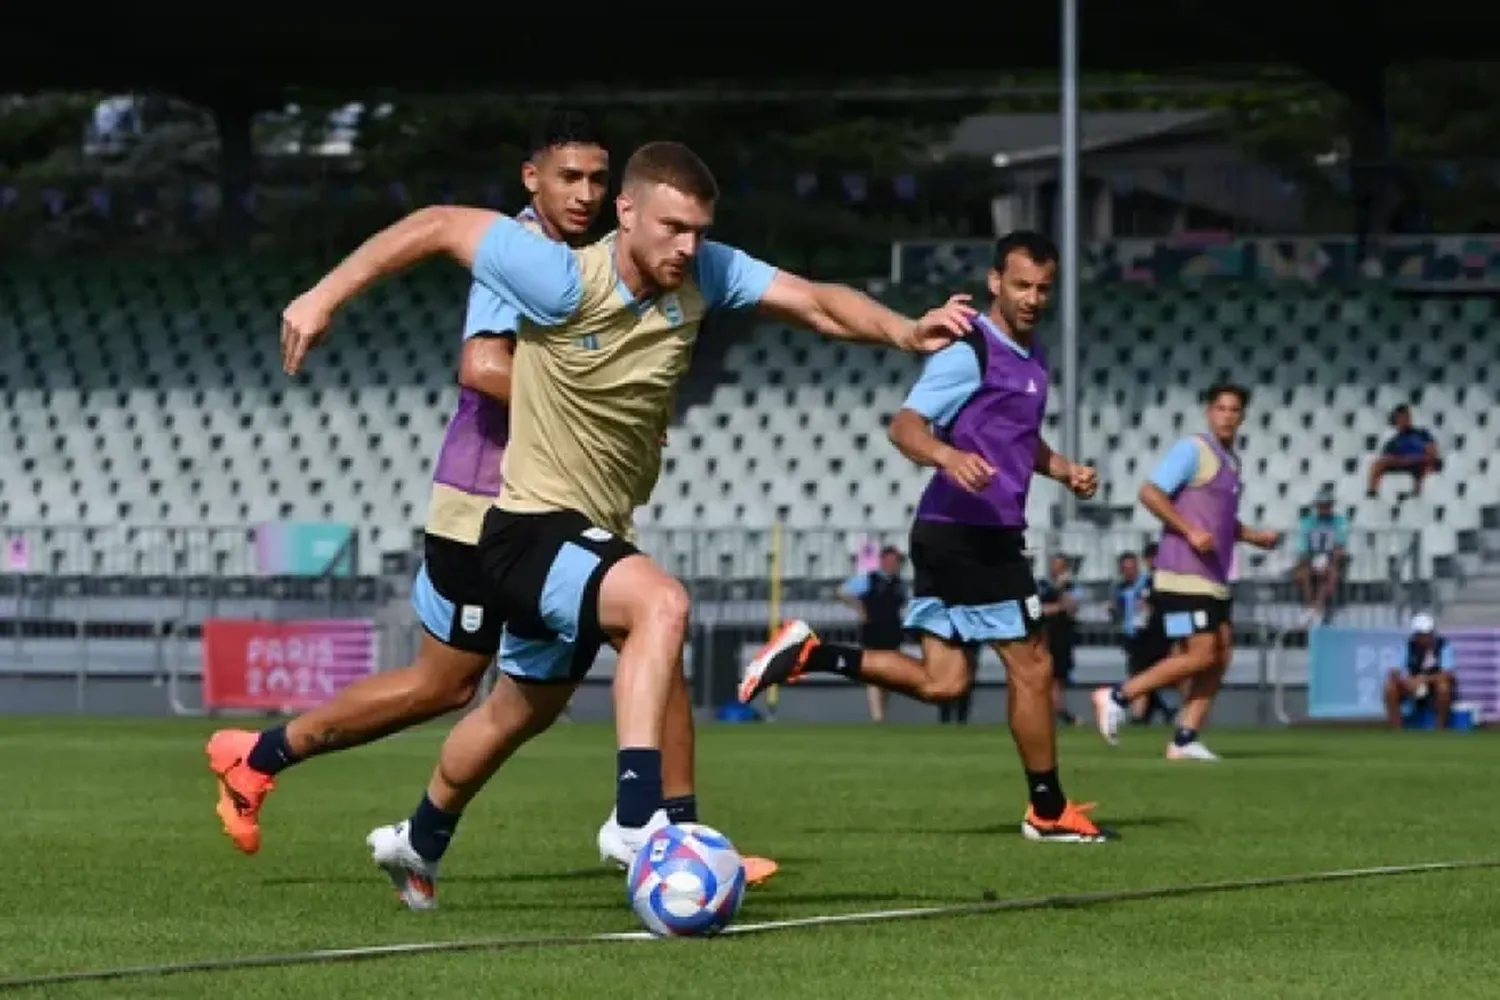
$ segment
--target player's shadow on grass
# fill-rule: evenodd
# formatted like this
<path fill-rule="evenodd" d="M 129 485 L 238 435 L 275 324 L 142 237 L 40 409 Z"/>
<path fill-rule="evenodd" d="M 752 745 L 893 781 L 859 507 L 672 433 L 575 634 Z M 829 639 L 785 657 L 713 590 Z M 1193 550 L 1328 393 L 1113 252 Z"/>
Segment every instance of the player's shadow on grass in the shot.
<path fill-rule="evenodd" d="M 462 873 L 444 877 L 443 883 L 509 884 L 513 885 L 539 883 L 602 881 L 624 878 L 620 871 L 604 866 L 590 868 L 544 872 Z M 261 881 L 264 886 L 305 886 L 366 883 L 372 880 L 369 875 L 351 876 L 292 876 L 268 878 Z"/>
<path fill-rule="evenodd" d="M 1307 751 L 1291 748 L 1262 747 L 1264 748 L 1240 749 L 1235 749 L 1229 757 L 1231 761 L 1262 759 L 1278 759 L 1307 758 L 1311 756 Z"/>
<path fill-rule="evenodd" d="M 955 836 L 1020 837 L 1019 824 L 1013 820 L 980 826 L 955 828 L 923 825 L 857 828 L 804 828 L 801 832 L 808 834 L 825 834 L 887 836 L 894 834 L 950 837 Z M 1160 828 L 1191 825 L 1182 817 L 1160 815 L 1118 816 L 1099 816 L 1100 825 L 1122 833 L 1133 828 Z"/>

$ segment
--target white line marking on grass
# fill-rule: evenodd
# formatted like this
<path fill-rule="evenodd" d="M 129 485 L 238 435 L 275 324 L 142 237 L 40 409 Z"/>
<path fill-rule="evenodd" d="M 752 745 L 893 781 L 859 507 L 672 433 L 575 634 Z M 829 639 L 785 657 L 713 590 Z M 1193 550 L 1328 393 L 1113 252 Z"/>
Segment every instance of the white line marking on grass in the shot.
<path fill-rule="evenodd" d="M 975 916 L 1003 912 L 1082 907 L 1102 904 L 1416 874 L 1500 868 L 1500 859 L 1460 860 L 1381 866 L 1129 889 L 992 900 L 934 906 L 823 915 L 731 925 L 723 935 L 738 936 L 806 928 L 880 923 L 931 918 Z M 0 979 L 0 990 L 20 990 L 73 983 L 157 977 L 198 972 L 213 972 L 368 960 L 411 955 L 569 947 L 658 940 L 645 931 L 574 935 L 538 935 L 404 943 L 210 959 L 52 973 Z"/>

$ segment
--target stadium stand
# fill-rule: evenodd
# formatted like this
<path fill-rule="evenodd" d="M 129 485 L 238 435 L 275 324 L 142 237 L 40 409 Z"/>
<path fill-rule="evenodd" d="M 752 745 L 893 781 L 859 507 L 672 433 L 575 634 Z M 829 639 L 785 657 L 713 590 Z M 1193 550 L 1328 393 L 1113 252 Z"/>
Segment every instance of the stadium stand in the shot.
<path fill-rule="evenodd" d="M 307 378 L 292 385 L 279 372 L 274 319 L 305 277 L 298 270 L 242 263 L 225 266 L 139 263 L 81 270 L 9 270 L 0 280 L 0 303 L 19 320 L 19 362 L 0 377 L 6 408 L 0 463 L 0 516 L 7 525 L 250 524 L 284 518 L 348 521 L 365 530 L 366 572 L 382 550 L 404 548 L 421 519 L 432 456 L 453 402 L 453 362 L 462 298 L 461 274 L 435 268 L 389 284 L 349 311 Z M 1456 551 L 1459 532 L 1476 528 L 1482 499 L 1495 496 L 1500 476 L 1492 461 L 1500 430 L 1489 423 L 1500 366 L 1500 343 L 1482 335 L 1494 318 L 1489 298 L 1405 300 L 1370 291 L 1319 293 L 1286 288 L 1206 292 L 1145 291 L 1123 286 L 1086 287 L 1081 371 L 1083 457 L 1102 468 L 1105 504 L 1127 513 L 1133 529 L 1153 527 L 1133 499 L 1147 466 L 1175 437 L 1196 427 L 1198 389 L 1212 377 L 1233 376 L 1258 390 L 1243 442 L 1248 477 L 1247 514 L 1254 521 L 1291 526 L 1317 486 L 1328 481 L 1359 529 L 1419 528 L 1427 575 Z M 763 527 L 778 519 L 793 529 L 902 526 L 911 513 L 924 475 L 886 444 L 882 428 L 916 373 L 918 361 L 895 353 L 829 343 L 782 328 L 763 326 L 727 351 L 717 385 L 700 388 L 675 431 L 663 480 L 640 520 L 644 529 Z M 1446 464 L 1421 497 L 1396 503 L 1400 477 L 1392 477 L 1381 501 L 1363 499 L 1364 471 L 1385 436 L 1390 406 L 1409 399 L 1440 440 Z M 125 551 L 91 557 L 122 560 L 113 565 L 55 565 L 58 571 L 134 572 L 150 552 Z M 1056 528 L 1055 493 L 1044 485 L 1032 493 L 1032 524 Z M 1048 423 L 1057 431 L 1059 393 L 1053 392 Z"/>
<path fill-rule="evenodd" d="M 306 379 L 290 384 L 279 371 L 274 331 L 277 312 L 313 274 L 312 270 L 249 260 L 211 263 L 125 262 L 79 269 L 36 265 L 0 275 L 0 306 L 19 321 L 19 361 L 0 376 L 6 415 L 0 426 L 0 524 L 31 530 L 38 563 L 57 573 L 151 573 L 158 546 L 148 532 L 114 548 L 48 550 L 44 529 L 62 525 L 248 525 L 280 519 L 347 521 L 362 530 L 360 572 L 375 573 L 382 552 L 407 549 L 422 517 L 433 455 L 454 399 L 453 366 L 464 276 L 452 268 L 430 268 L 386 285 L 349 310 Z M 1394 555 L 1407 529 L 1421 532 L 1421 577 L 1450 572 L 1461 534 L 1479 528 L 1480 508 L 1500 485 L 1493 459 L 1500 432 L 1491 422 L 1500 344 L 1482 334 L 1495 319 L 1489 298 L 1408 299 L 1369 289 L 1312 291 L 1293 286 L 1243 286 L 1220 291 L 1156 290 L 1114 285 L 1085 285 L 1081 363 L 1082 455 L 1103 471 L 1103 509 L 1114 521 L 1101 547 L 1097 524 L 1060 524 L 1057 491 L 1043 484 L 1032 493 L 1030 516 L 1054 546 L 1083 557 L 1082 578 L 1105 579 L 1118 548 L 1137 548 L 1153 526 L 1133 498 L 1148 465 L 1177 436 L 1197 426 L 1196 392 L 1213 377 L 1232 376 L 1257 389 L 1244 440 L 1248 519 L 1291 528 L 1319 485 L 1330 483 L 1363 539 L 1358 549 Z M 683 575 L 746 578 L 764 574 L 772 533 L 745 534 L 779 520 L 803 540 L 786 551 L 785 577 L 838 578 L 848 570 L 848 531 L 899 532 L 912 511 L 924 475 L 887 445 L 883 426 L 917 371 L 917 360 L 891 352 L 839 345 L 764 324 L 702 370 L 672 439 L 662 483 L 639 519 L 645 536 Z M 1364 500 L 1364 472 L 1386 433 L 1385 413 L 1406 399 L 1437 436 L 1447 463 L 1420 497 L 1397 503 L 1401 477 L 1391 477 L 1382 500 Z M 224 531 L 213 560 L 216 571 L 249 573 L 246 536 Z M 1280 579 L 1290 570 L 1291 552 L 1272 554 L 1249 575 Z M 1382 557 L 1354 567 L 1354 580 L 1385 577 Z M 1057 434 L 1059 393 L 1053 393 L 1048 421 Z"/>

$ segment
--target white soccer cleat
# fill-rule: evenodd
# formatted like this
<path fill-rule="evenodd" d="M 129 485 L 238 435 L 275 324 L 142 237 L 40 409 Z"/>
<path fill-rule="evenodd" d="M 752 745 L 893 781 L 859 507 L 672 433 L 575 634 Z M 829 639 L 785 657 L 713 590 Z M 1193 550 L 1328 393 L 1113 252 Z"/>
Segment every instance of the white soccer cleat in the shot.
<path fill-rule="evenodd" d="M 670 824 L 665 810 L 658 810 L 644 826 L 638 829 L 623 827 L 619 823 L 614 810 L 598 831 L 597 840 L 601 863 L 612 863 L 622 869 L 628 869 L 639 850 L 652 834 Z"/>
<path fill-rule="evenodd" d="M 1111 687 L 1098 687 L 1092 695 L 1098 730 L 1105 741 L 1111 745 L 1117 745 L 1119 728 L 1126 722 L 1127 711 L 1114 701 Z"/>
<path fill-rule="evenodd" d="M 366 841 L 374 861 L 386 873 L 402 902 L 410 909 L 417 912 L 436 909 L 436 884 L 439 864 L 425 861 L 411 845 L 408 822 L 404 821 L 397 824 L 379 827 L 369 833 Z"/>
<path fill-rule="evenodd" d="M 1202 742 L 1196 740 L 1183 746 L 1179 746 L 1174 743 L 1168 745 L 1166 752 L 1167 759 L 1176 760 L 1219 761 L 1221 758 L 1206 747 Z"/>

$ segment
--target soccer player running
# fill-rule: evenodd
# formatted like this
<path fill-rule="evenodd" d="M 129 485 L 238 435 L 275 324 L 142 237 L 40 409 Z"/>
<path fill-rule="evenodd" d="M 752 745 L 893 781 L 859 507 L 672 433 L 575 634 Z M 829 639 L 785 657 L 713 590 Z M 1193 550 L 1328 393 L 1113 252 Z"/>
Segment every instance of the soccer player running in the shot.
<path fill-rule="evenodd" d="M 890 425 L 889 438 L 909 459 L 936 470 L 921 498 L 909 539 L 915 586 L 904 626 L 923 635 L 921 660 L 896 652 L 822 643 L 805 621 L 791 621 L 749 664 L 738 695 L 746 703 L 769 686 L 795 681 L 809 672 L 832 673 L 939 704 L 967 694 L 973 684 L 964 647 L 988 643 L 1000 654 L 1007 671 L 1009 724 L 1025 771 L 1030 800 L 1021 832 L 1031 840 L 1072 843 L 1103 841 L 1108 835 L 1086 815 L 1091 806 L 1067 801 L 1057 773 L 1052 665 L 1037 590 L 1024 549 L 1025 505 L 1034 472 L 1061 482 L 1081 498 L 1092 498 L 1097 488 L 1097 472 L 1055 453 L 1040 436 L 1048 389 L 1048 365 L 1035 331 L 1047 307 L 1056 278 L 1059 254 L 1051 241 L 1038 233 L 1020 231 L 998 240 L 988 282 L 992 303 L 966 336 L 933 356 Z"/>
<path fill-rule="evenodd" d="M 1147 629 L 1156 630 L 1178 649 L 1118 686 L 1097 688 L 1093 696 L 1099 730 L 1106 741 L 1115 745 L 1132 701 L 1189 680 L 1173 737 L 1166 751 L 1167 758 L 1212 761 L 1220 759 L 1201 742 L 1199 735 L 1232 657 L 1233 639 L 1229 570 L 1236 542 L 1242 541 L 1266 549 L 1274 548 L 1282 538 L 1278 532 L 1247 528 L 1237 518 L 1241 491 L 1240 461 L 1234 447 L 1249 399 L 1248 390 L 1231 383 L 1216 383 L 1203 394 L 1208 432 L 1182 438 L 1169 451 L 1139 492 L 1142 505 L 1164 524 L 1152 581 L 1152 620 Z"/>
<path fill-rule="evenodd" d="M 536 237 L 507 216 L 479 209 L 436 206 L 419 211 L 371 238 L 288 309 L 284 317 L 286 365 L 294 368 L 342 305 L 383 277 L 436 254 L 455 258 L 522 317 L 512 372 L 512 438 L 503 458 L 501 491 L 485 520 L 478 547 L 491 598 L 505 619 L 497 685 L 449 734 L 425 794 L 408 820 L 372 831 L 368 846 L 409 907 L 432 908 L 438 867 L 467 803 L 518 748 L 553 723 L 606 640 L 620 642 L 616 678 L 617 790 L 612 832 L 630 853 L 669 819 L 664 807 L 662 737 L 669 704 L 678 685 L 689 613 L 686 589 L 633 545 L 632 511 L 648 499 L 660 474 L 663 431 L 704 315 L 715 309 L 757 309 L 832 338 L 870 341 L 910 350 L 933 350 L 968 332 L 973 312 L 960 297 L 914 321 L 847 287 L 810 282 L 703 237 L 713 220 L 719 190 L 708 167 L 682 144 L 657 141 L 634 152 L 624 173 L 616 234 L 578 251 Z"/>
<path fill-rule="evenodd" d="M 498 649 L 503 621 L 491 598 L 476 548 L 482 523 L 500 489 L 500 456 L 508 440 L 511 366 L 519 315 L 507 302 L 476 280 L 471 289 L 459 372 L 460 396 L 436 463 L 424 543 L 425 560 L 413 585 L 412 602 L 424 632 L 416 661 L 408 667 L 381 673 L 345 688 L 329 703 L 260 733 L 229 729 L 214 733 L 206 746 L 211 767 L 220 780 L 218 811 L 226 833 L 241 851 L 255 854 L 262 841 L 258 815 L 280 772 L 304 760 L 371 741 L 468 706 Z M 609 157 L 601 136 L 582 112 L 559 109 L 543 121 L 521 174 L 531 202 L 516 218 L 521 225 L 548 238 L 575 246 L 583 244 L 603 205 L 609 178 Z M 691 700 L 685 680 L 672 695 L 663 765 L 666 806 L 674 821 L 697 821 Z M 747 880 L 758 885 L 778 869 L 769 859 L 746 855 Z M 618 856 L 624 849 L 611 842 L 606 852 Z"/>
<path fill-rule="evenodd" d="M 499 461 L 509 437 L 509 401 L 517 313 L 506 301 L 475 281 L 469 297 L 458 376 L 460 395 L 436 461 L 424 541 L 424 560 L 412 587 L 412 604 L 424 630 L 413 664 L 377 674 L 344 688 L 326 704 L 258 733 L 229 728 L 213 733 L 205 749 L 220 786 L 217 811 L 227 835 L 241 851 L 253 855 L 261 845 L 260 811 L 282 770 L 314 757 L 364 744 L 469 705 L 498 648 L 503 620 L 489 595 L 476 547 L 482 522 L 499 490 Z M 532 199 L 517 221 L 549 238 L 577 245 L 585 240 L 604 203 L 609 179 L 609 153 L 586 117 L 576 112 L 555 112 L 541 125 L 521 175 Z"/>

